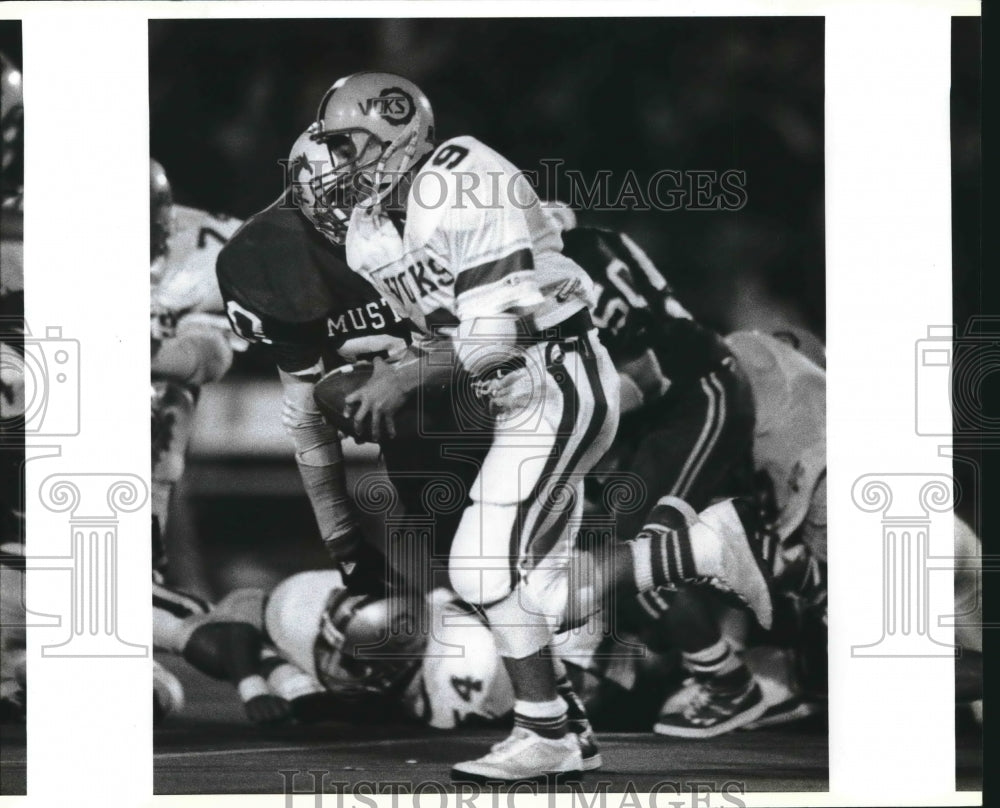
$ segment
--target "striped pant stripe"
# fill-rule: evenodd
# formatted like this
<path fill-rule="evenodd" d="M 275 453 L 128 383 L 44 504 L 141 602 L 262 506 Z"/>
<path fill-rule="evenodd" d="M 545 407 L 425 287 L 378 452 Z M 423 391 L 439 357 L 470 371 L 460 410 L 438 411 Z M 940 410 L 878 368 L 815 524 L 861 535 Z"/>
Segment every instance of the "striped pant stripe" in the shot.
<path fill-rule="evenodd" d="M 725 392 L 715 373 L 699 380 L 708 403 L 708 407 L 704 425 L 697 441 L 672 488 L 669 494 L 682 498 L 686 497 L 692 484 L 715 446 L 721 434 L 726 418 L 726 407 Z"/>
<path fill-rule="evenodd" d="M 575 433 L 573 427 L 576 413 L 579 411 L 580 401 L 579 395 L 568 374 L 553 376 L 563 396 L 563 407 L 558 430 L 550 455 L 529 496 L 518 505 L 516 518 L 511 528 L 509 543 L 509 554 L 511 573 L 511 589 L 515 588 L 518 582 L 519 572 L 519 562 L 522 556 L 522 548 L 526 546 L 526 537 L 530 537 L 533 528 L 543 509 L 541 498 L 542 489 L 555 473 L 560 464 L 565 466 L 568 455 L 569 442 Z M 572 405 L 567 405 L 567 398 L 571 401 Z"/>
<path fill-rule="evenodd" d="M 573 490 L 563 492 L 569 501 L 555 508 L 550 501 L 537 503 L 543 514 L 541 525 L 526 535 L 524 552 L 532 566 L 545 556 L 560 539 L 575 511 L 582 506 L 579 495 L 579 481 L 572 482 L 572 478 L 582 469 L 590 468 L 599 457 L 590 458 L 590 463 L 585 462 L 587 453 L 592 452 L 595 442 L 605 425 L 608 414 L 608 407 L 595 356 L 591 350 L 580 355 L 585 371 L 585 378 L 579 388 L 569 378 L 566 383 L 574 389 L 573 409 L 568 412 L 569 418 L 576 417 L 576 428 L 567 444 L 574 444 L 568 462 L 563 463 L 558 477 L 552 477 L 549 490 L 558 496 L 562 488 L 572 486 Z M 566 404 L 564 402 L 564 420 L 568 420 Z"/>

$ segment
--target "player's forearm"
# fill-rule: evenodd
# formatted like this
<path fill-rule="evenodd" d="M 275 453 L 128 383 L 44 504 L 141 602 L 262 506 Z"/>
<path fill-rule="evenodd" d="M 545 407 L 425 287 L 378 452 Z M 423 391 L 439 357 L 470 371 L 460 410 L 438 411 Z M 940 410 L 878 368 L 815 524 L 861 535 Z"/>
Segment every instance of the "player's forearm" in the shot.
<path fill-rule="evenodd" d="M 295 446 L 295 459 L 323 539 L 334 558 L 348 556 L 356 547 L 360 535 L 357 517 L 353 503 L 348 494 L 340 437 L 336 429 L 325 422 L 312 400 L 312 384 L 281 371 L 284 393 L 283 422 Z"/>
<path fill-rule="evenodd" d="M 408 351 L 402 359 L 392 365 L 397 374 L 398 384 L 404 394 L 409 395 L 422 386 L 446 384 L 451 381 L 453 368 L 456 358 L 454 345 L 448 340 L 434 340 L 417 349 Z"/>

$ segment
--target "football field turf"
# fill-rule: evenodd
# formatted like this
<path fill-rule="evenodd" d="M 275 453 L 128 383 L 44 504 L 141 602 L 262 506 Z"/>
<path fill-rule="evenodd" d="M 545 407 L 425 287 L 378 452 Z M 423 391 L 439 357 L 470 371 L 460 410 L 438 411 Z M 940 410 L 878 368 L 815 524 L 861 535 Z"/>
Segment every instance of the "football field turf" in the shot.
<path fill-rule="evenodd" d="M 500 730 L 437 732 L 413 726 L 354 726 L 334 723 L 261 729 L 247 723 L 233 689 L 190 671 L 174 660 L 167 661 L 185 683 L 186 707 L 154 731 L 154 788 L 156 794 L 198 794 L 283 793 L 293 773 L 295 791 L 314 793 L 316 781 L 329 796 L 342 789 L 371 793 L 378 783 L 401 794 L 418 790 L 430 796 L 450 787 L 450 765 L 477 755 L 506 734 Z M 728 804 L 718 792 L 821 791 L 828 789 L 828 747 L 825 721 L 810 719 L 797 725 L 733 733 L 709 740 L 666 739 L 649 733 L 599 733 L 604 768 L 585 775 L 579 787 L 584 791 L 618 792 L 659 790 L 668 805 L 671 793 L 714 790 L 718 794 L 711 804 Z M 0 794 L 25 793 L 24 728 L 5 727 L 0 758 Z M 974 734 L 959 735 L 958 788 L 978 788 L 983 773 Z"/>

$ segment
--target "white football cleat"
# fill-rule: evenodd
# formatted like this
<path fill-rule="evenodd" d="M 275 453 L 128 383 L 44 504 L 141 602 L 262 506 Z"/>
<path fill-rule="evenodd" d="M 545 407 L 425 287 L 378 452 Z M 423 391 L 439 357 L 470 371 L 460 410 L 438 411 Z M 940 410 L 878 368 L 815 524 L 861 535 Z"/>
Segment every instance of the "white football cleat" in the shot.
<path fill-rule="evenodd" d="M 763 563 L 757 555 L 731 499 L 710 506 L 698 516 L 699 523 L 691 526 L 691 543 L 695 544 L 707 537 L 697 535 L 706 526 L 722 539 L 718 546 L 720 553 L 715 565 L 718 569 L 719 584 L 736 594 L 753 611 L 762 627 L 769 630 L 773 619 L 773 608 L 769 584 L 762 569 Z"/>
<path fill-rule="evenodd" d="M 558 739 L 545 738 L 526 728 L 515 726 L 510 736 L 493 747 L 489 753 L 478 759 L 457 764 L 452 768 L 451 777 L 456 781 L 512 783 L 517 782 L 561 782 L 580 778 L 583 766 L 579 738 L 571 732 Z"/>

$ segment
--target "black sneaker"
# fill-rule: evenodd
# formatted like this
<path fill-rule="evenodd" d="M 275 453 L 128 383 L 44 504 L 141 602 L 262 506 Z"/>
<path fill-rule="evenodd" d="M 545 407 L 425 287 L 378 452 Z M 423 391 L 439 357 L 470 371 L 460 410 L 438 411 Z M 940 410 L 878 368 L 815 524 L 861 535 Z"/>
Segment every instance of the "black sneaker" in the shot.
<path fill-rule="evenodd" d="M 732 691 L 718 689 L 709 681 L 699 683 L 687 702 L 679 712 L 662 713 L 654 727 L 655 734 L 687 738 L 708 738 L 723 734 L 755 721 L 761 717 L 768 708 L 756 679 L 751 678 L 745 687 Z"/>

